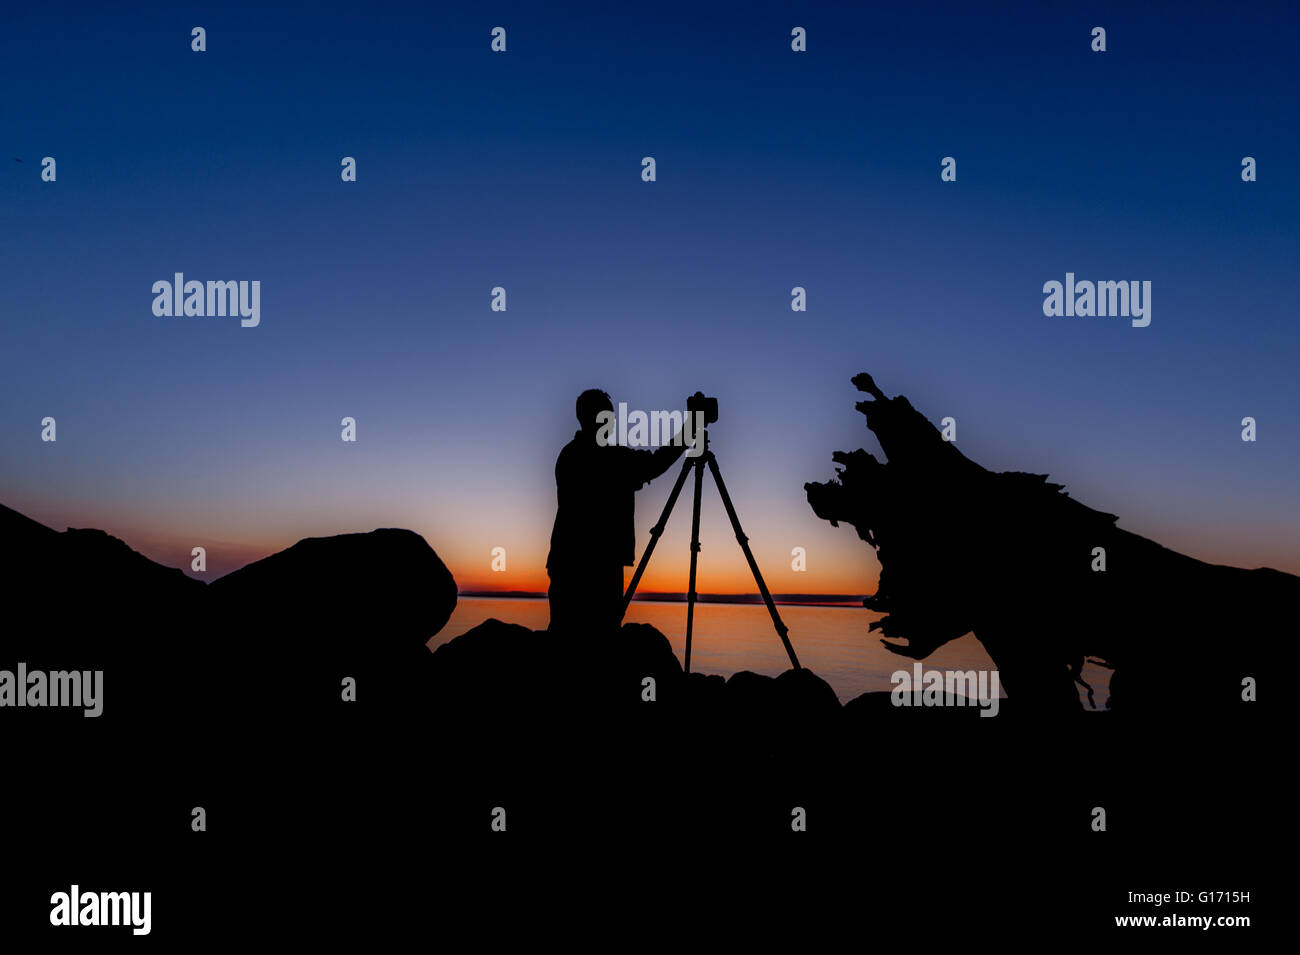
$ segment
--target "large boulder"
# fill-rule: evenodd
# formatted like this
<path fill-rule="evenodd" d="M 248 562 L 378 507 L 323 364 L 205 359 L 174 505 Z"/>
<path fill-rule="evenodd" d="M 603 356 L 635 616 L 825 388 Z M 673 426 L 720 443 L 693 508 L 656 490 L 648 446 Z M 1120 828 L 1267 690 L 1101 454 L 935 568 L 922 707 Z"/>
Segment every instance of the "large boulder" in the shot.
<path fill-rule="evenodd" d="M 210 584 L 212 593 L 225 606 L 248 615 L 246 624 L 272 618 L 321 629 L 287 634 L 288 640 L 320 649 L 323 637 L 351 646 L 364 655 L 387 656 L 394 647 L 421 647 L 445 625 L 456 605 L 457 593 L 453 576 L 424 539 L 413 531 L 388 528 L 362 533 L 303 539 L 289 548 L 227 574 Z"/>
<path fill-rule="evenodd" d="M 423 672 L 431 658 L 425 643 L 445 625 L 457 603 L 457 589 L 451 573 L 420 534 L 400 529 L 380 529 L 370 532 L 304 539 L 284 550 L 213 581 L 208 590 L 226 640 L 243 649 L 251 663 L 278 682 L 262 696 L 272 708 L 341 701 L 345 679 L 353 683 L 358 712 L 373 713 L 377 708 L 402 709 L 417 706 Z"/>

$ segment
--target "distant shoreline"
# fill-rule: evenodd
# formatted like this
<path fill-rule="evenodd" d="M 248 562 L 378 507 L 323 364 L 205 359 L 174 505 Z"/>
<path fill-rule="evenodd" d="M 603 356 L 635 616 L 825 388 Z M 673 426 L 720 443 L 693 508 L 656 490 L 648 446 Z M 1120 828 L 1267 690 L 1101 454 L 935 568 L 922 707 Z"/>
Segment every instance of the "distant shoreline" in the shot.
<path fill-rule="evenodd" d="M 864 595 L 826 594 L 772 594 L 775 604 L 785 605 L 862 608 Z M 459 591 L 458 597 L 505 599 L 548 599 L 545 592 L 518 591 L 467 591 Z M 763 604 L 762 596 L 758 594 L 721 594 L 699 593 L 696 600 L 701 603 L 740 604 Z M 633 597 L 633 601 L 686 603 L 686 593 L 639 593 Z"/>

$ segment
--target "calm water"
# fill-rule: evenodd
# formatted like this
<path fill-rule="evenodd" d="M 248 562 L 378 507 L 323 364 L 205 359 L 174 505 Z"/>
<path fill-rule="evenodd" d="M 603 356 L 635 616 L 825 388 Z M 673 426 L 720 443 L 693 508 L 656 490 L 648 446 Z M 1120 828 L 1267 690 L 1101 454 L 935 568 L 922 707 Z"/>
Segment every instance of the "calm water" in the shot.
<path fill-rule="evenodd" d="M 898 669 L 910 669 L 913 661 L 888 652 L 880 643 L 878 634 L 868 634 L 867 626 L 882 615 L 859 607 L 818 607 L 788 605 L 778 607 L 801 663 L 829 683 L 843 703 L 866 691 L 890 691 L 890 675 Z M 763 604 L 752 605 L 697 603 L 692 648 L 692 670 L 728 676 L 742 669 L 773 676 L 789 668 L 789 661 Z M 428 645 L 435 648 L 492 617 L 536 630 L 545 629 L 550 615 L 546 599 L 514 599 L 462 597 L 447 625 Z M 681 661 L 684 651 L 685 603 L 632 602 L 626 621 L 648 623 L 665 633 Z M 993 664 L 979 642 L 969 634 L 940 648 L 921 663 L 927 669 L 993 669 Z M 1083 676 L 1093 685 L 1098 708 L 1105 704 L 1109 671 L 1088 665 Z"/>

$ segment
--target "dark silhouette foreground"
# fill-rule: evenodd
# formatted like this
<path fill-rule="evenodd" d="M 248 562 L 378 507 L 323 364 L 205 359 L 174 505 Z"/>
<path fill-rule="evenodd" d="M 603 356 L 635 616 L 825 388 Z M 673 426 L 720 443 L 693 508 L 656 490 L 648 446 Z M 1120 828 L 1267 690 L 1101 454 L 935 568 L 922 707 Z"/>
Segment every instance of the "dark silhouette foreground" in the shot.
<path fill-rule="evenodd" d="M 892 652 L 922 660 L 940 646 L 973 630 L 996 665 L 1009 701 L 1040 713 L 1069 712 L 1081 706 L 1076 687 L 1085 658 L 1112 668 L 1111 705 L 1114 710 L 1158 716 L 1202 710 L 1219 714 L 1243 711 L 1243 680 L 1260 681 L 1278 665 L 1292 638 L 1295 608 L 1300 604 L 1300 578 L 1271 569 L 1248 570 L 1198 561 L 1115 526 L 1116 518 L 1075 501 L 1043 475 L 989 471 L 968 459 L 902 396 L 886 398 L 868 374 L 857 375 L 852 382 L 872 399 L 857 403 L 887 458 L 885 464 L 864 450 L 833 454 L 841 469 L 835 482 L 805 484 L 809 502 L 819 518 L 849 524 L 876 550 L 882 569 L 878 591 L 864 603 L 887 615 L 874 625 Z M 1105 570 L 1095 570 L 1099 548 L 1104 550 Z"/>
<path fill-rule="evenodd" d="M 1 666 L 102 667 L 106 672 L 103 717 L 25 710 L 0 713 L 7 764 L 22 772 L 10 793 L 8 840 L 16 858 L 50 861 L 47 873 L 24 872 L 41 903 L 75 871 L 101 871 L 103 885 L 180 885 L 158 912 L 212 926 L 211 893 L 189 891 L 236 873 L 246 901 L 281 916 L 285 897 L 319 904 L 319 879 L 286 877 L 277 859 L 348 882 L 348 906 L 369 916 L 401 897 L 412 914 L 427 912 L 427 871 L 458 879 L 478 865 L 487 896 L 521 860 L 545 859 L 549 881 L 557 858 L 607 872 L 610 854 L 656 866 L 702 865 L 721 882 L 749 873 L 797 872 L 790 885 L 849 885 L 859 905 L 858 877 L 842 882 L 843 866 L 880 868 L 891 885 L 935 887 L 936 870 L 961 872 L 953 891 L 969 891 L 972 872 L 1026 897 L 1025 873 L 1054 871 L 1045 900 L 1061 907 L 1061 873 L 1078 873 L 1072 901 L 1103 875 L 1157 857 L 1182 877 L 1199 865 L 1206 885 L 1242 850 L 1270 834 L 1257 792 L 1207 760 L 1207 754 L 1249 768 L 1260 793 L 1280 791 L 1271 722 L 1254 706 L 1198 726 L 1202 686 L 1163 695 L 1171 703 L 1144 732 L 1133 732 L 1140 707 L 1089 716 L 1061 706 L 1062 719 L 1043 720 L 1031 687 L 1041 674 L 1015 640 L 999 645 L 995 658 L 1017 673 L 997 719 L 982 719 L 974 707 L 898 708 L 885 693 L 865 694 L 841 707 L 829 687 L 807 668 L 779 674 L 686 675 L 662 633 L 633 624 L 594 643 L 489 620 L 431 652 L 425 646 L 455 606 L 455 584 L 433 550 L 416 533 L 394 530 L 307 540 L 206 586 L 150 561 L 101 531 L 55 531 L 0 507 L 0 577 L 6 613 Z M 929 607 L 924 584 L 897 571 L 924 557 L 907 544 L 907 521 L 894 532 L 862 517 L 874 539 L 886 541 L 884 594 L 897 609 Z M 1095 625 L 1123 624 L 1122 606 L 1110 602 Z M 1110 813 L 1110 833 L 1089 830 L 1096 805 Z M 210 832 L 190 832 L 190 811 L 205 808 Z M 509 813 L 508 835 L 488 828 L 498 807 Z M 791 832 L 794 809 L 807 812 L 808 832 Z M 356 679 L 356 702 L 342 700 L 341 683 Z M 826 865 L 809 861 L 814 845 L 826 853 Z M 1206 805 L 1219 812 L 1217 825 L 1206 827 Z M 991 607 L 1018 607 L 1002 592 Z"/>
<path fill-rule="evenodd" d="M 845 910 L 920 902 L 949 914 L 966 898 L 973 927 L 1014 902 L 1017 923 L 1045 914 L 1048 937 L 1117 907 L 1132 887 L 1257 886 L 1240 867 L 1244 847 L 1280 845 L 1269 803 L 1287 791 L 1276 741 L 1285 699 L 1296 577 L 1207 565 L 1125 532 L 1036 475 L 991 473 L 966 459 L 902 398 L 885 398 L 865 376 L 858 383 L 876 398 L 861 405 L 889 460 L 885 465 L 862 451 L 839 455 L 840 481 L 807 487 L 818 515 L 850 523 L 877 549 L 885 572 L 871 605 L 888 613 L 879 628 L 903 656 L 921 657 L 972 628 L 1000 669 L 1008 697 L 992 720 L 973 707 L 896 708 L 887 693 L 867 693 L 843 705 L 808 668 L 778 674 L 686 675 L 663 634 L 641 624 L 601 633 L 536 632 L 490 619 L 430 653 L 425 644 L 445 624 L 457 601 L 454 580 L 423 538 L 402 529 L 307 540 L 206 586 L 149 560 L 100 530 L 56 531 L 0 507 L 0 667 L 104 669 L 103 716 L 25 709 L 0 712 L 7 786 L 6 844 L 23 878 L 22 918 L 44 921 L 44 901 L 74 878 L 97 887 L 155 887 L 157 925 L 242 930 L 249 908 L 282 926 L 286 911 L 318 912 L 326 878 L 332 904 L 369 930 L 403 916 L 414 931 L 428 932 L 435 877 L 478 900 L 498 898 L 503 878 L 547 887 L 566 866 L 610 896 L 610 912 L 703 877 L 708 896 L 754 877 L 755 921 L 767 928 L 773 912 L 806 912 L 788 894 L 806 888 L 820 903 L 842 891 Z M 1114 664 L 1114 712 L 1082 713 L 1072 678 L 1086 655 Z M 631 555 L 619 530 L 601 560 L 619 572 Z M 1241 702 L 1240 679 L 1259 675 L 1261 703 Z M 645 887 L 601 876 L 643 867 Z M 235 885 L 240 918 L 215 914 Z M 191 808 L 206 809 L 209 832 L 191 832 Z M 1090 570 L 1094 547 L 1106 547 L 1107 572 Z M 498 809 L 508 815 L 508 833 L 489 828 Z M 587 595 L 578 560 L 570 593 Z M 712 907 L 729 933 L 734 907 Z M 1091 828 L 1097 809 L 1107 812 L 1107 832 Z M 344 680 L 356 680 L 355 702 L 342 699 Z M 616 598 L 613 570 L 597 585 Z M 332 943 L 339 919 L 323 919 Z"/>

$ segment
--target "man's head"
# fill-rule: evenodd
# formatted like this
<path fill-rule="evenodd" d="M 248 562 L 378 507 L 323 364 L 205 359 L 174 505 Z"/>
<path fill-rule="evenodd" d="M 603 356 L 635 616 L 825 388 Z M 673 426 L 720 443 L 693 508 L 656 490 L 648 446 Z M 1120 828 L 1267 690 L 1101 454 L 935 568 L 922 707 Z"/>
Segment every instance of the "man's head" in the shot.
<path fill-rule="evenodd" d="M 594 434 L 598 428 L 598 415 L 603 411 L 613 412 L 614 408 L 611 398 L 605 391 L 597 389 L 589 389 L 578 396 L 576 404 L 576 413 L 583 432 Z"/>

